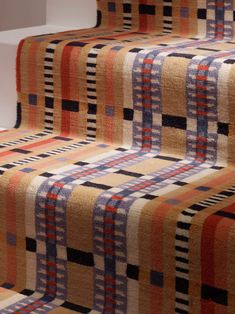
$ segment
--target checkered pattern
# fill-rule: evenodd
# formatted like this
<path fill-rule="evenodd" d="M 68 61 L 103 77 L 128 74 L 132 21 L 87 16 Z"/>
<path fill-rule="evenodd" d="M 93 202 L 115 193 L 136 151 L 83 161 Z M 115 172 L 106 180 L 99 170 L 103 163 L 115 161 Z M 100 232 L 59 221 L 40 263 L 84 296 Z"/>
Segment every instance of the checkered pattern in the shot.
<path fill-rule="evenodd" d="M 31 37 L 20 41 L 17 57 L 17 81 L 18 99 L 16 128 L 0 133 L 0 313 L 52 313 L 128 314 L 173 313 L 235 313 L 235 254 L 234 250 L 235 202 L 235 143 L 235 120 L 234 89 L 235 75 L 234 14 L 235 2 L 231 0 L 212 1 L 98 0 L 98 26 L 92 29 Z"/>

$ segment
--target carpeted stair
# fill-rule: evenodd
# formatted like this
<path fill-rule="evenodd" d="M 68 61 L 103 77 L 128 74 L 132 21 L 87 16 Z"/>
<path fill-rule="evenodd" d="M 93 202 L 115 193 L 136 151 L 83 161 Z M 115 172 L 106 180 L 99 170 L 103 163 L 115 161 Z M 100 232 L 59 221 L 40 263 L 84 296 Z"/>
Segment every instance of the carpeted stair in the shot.
<path fill-rule="evenodd" d="M 234 34 L 235 0 L 109 0 L 99 0 L 98 5 L 98 24 L 92 29 L 39 36 L 23 39 L 19 45 L 17 60 L 18 117 L 15 129 L 0 132 L 0 314 L 86 313 L 95 314 L 235 314 L 235 47 Z"/>

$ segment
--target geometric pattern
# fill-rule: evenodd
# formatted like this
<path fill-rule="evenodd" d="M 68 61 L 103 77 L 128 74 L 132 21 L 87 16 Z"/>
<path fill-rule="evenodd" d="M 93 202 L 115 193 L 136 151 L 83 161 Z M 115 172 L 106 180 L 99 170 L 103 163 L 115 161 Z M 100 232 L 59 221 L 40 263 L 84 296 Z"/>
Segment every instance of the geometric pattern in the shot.
<path fill-rule="evenodd" d="M 235 313 L 235 253 L 234 249 L 235 205 L 235 108 L 234 102 L 235 62 L 234 21 L 235 0 L 216 1 L 98 0 L 97 27 L 90 29 L 69 31 L 62 33 L 41 35 L 24 39 L 19 43 L 17 57 L 17 119 L 15 128 L 0 133 L 0 313 L 62 313 L 121 314 L 180 313 Z"/>

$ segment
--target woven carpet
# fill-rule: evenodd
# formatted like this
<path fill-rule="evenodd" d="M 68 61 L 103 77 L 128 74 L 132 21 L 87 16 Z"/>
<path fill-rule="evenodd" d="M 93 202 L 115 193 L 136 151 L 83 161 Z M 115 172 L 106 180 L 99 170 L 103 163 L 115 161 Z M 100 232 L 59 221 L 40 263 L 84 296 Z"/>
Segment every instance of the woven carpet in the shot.
<path fill-rule="evenodd" d="M 22 40 L 18 47 L 17 64 L 17 81 L 18 99 L 16 128 L 0 133 L 0 314 L 48 313 L 135 314 L 235 314 L 235 308 L 235 35 L 235 0 L 164 0 L 99 0 L 98 5 L 98 22 L 95 28 L 33 37 Z"/>

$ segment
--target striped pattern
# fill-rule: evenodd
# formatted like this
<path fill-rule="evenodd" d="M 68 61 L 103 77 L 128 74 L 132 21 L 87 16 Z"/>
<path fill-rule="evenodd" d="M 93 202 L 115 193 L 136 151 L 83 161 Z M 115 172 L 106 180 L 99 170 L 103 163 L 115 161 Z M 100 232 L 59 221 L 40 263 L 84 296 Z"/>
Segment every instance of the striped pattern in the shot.
<path fill-rule="evenodd" d="M 19 45 L 17 57 L 17 121 L 14 129 L 0 133 L 0 313 L 25 313 L 156 314 L 166 313 L 191 314 L 231 314 L 235 312 L 235 254 L 234 249 L 235 205 L 235 102 L 234 86 L 235 78 L 235 61 L 234 22 L 235 1 L 229 0 L 206 1 L 156 0 L 98 0 L 98 26 L 92 29 L 45 35 L 23 39 Z"/>

